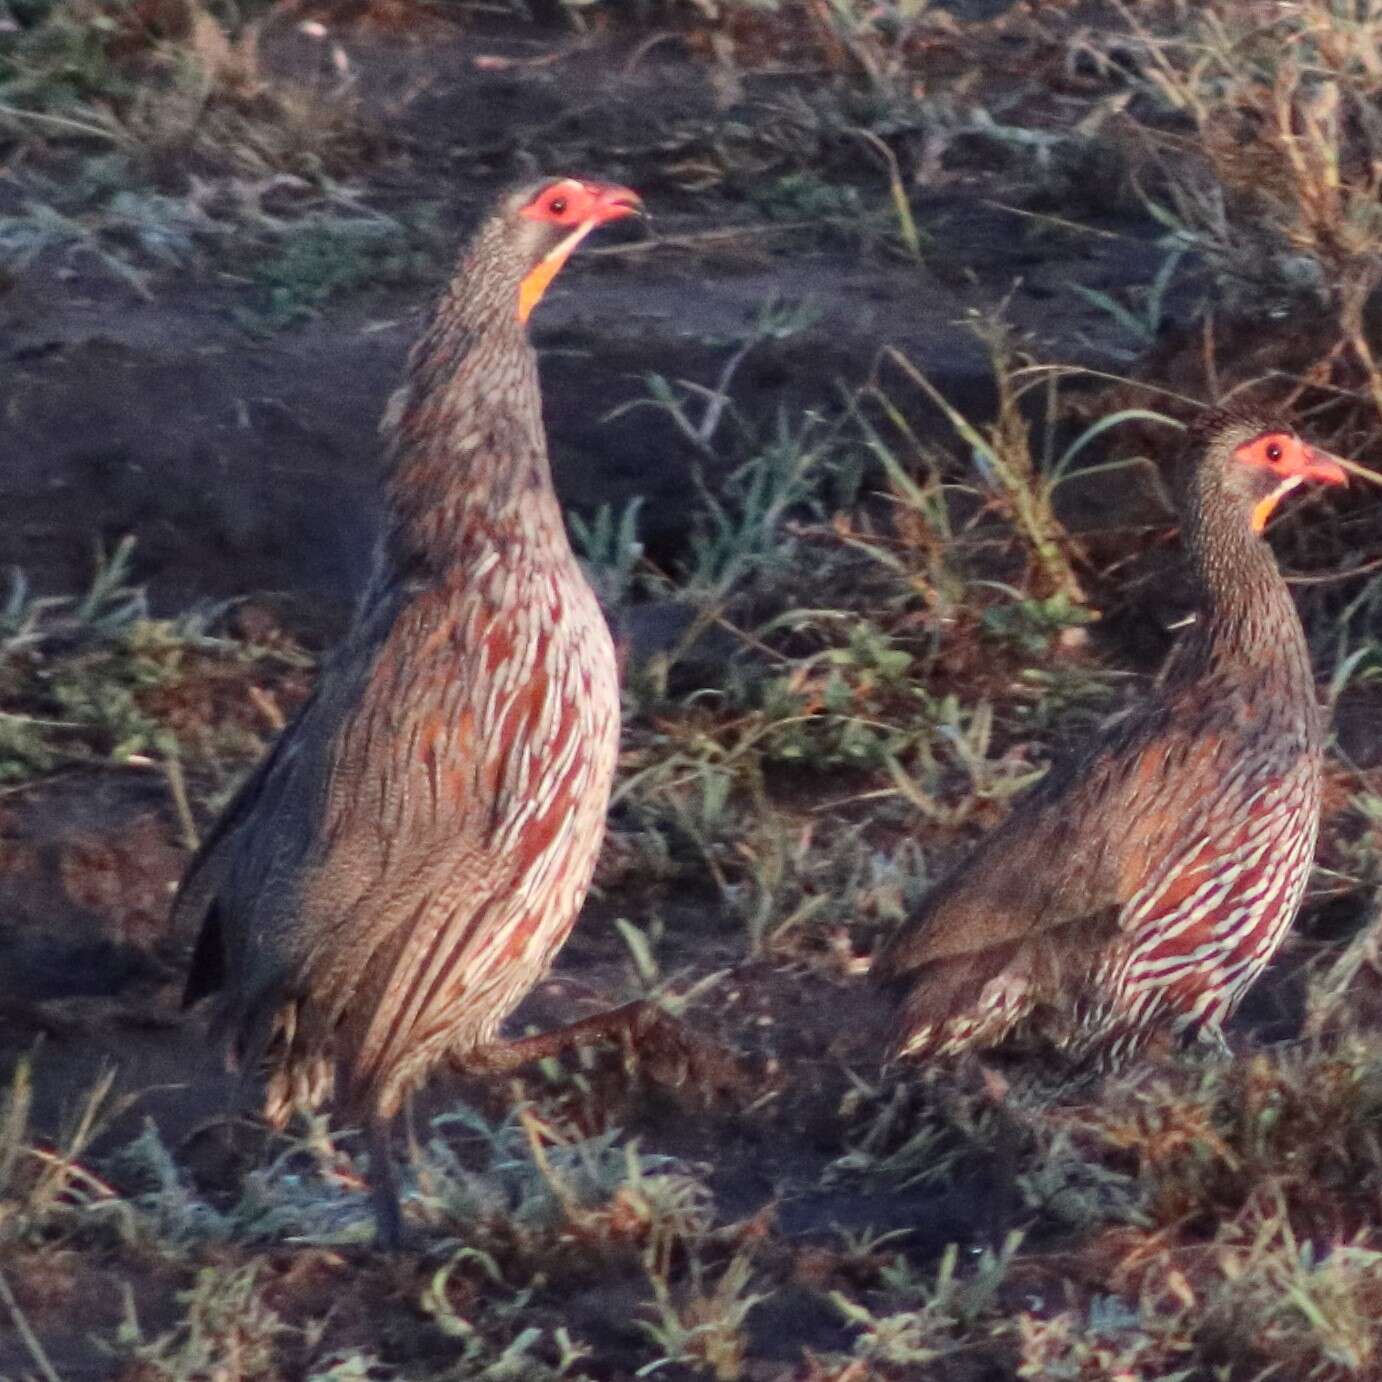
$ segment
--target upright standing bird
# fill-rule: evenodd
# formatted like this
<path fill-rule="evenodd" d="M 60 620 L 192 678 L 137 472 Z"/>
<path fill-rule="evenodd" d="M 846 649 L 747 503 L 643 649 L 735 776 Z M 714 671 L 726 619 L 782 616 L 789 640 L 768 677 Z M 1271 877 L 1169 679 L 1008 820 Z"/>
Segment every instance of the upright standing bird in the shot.
<path fill-rule="evenodd" d="M 1221 1025 L 1276 950 L 1296 913 L 1311 865 L 1320 807 L 1324 728 L 1301 622 L 1262 531 L 1277 502 L 1301 483 L 1345 484 L 1346 473 L 1336 460 L 1305 445 L 1289 427 L 1268 419 L 1214 411 L 1191 428 L 1179 476 L 1183 533 L 1200 603 L 1194 630 L 1173 656 L 1154 694 L 1077 757 L 1055 768 L 961 864 L 941 880 L 879 956 L 872 973 L 897 999 L 896 1055 L 923 1058 L 994 1047 L 1024 1036 L 1058 1048 L 1076 1062 L 1116 1063 L 1158 1027 L 1220 1040 Z"/>
<path fill-rule="evenodd" d="M 403 1097 L 441 1059 L 481 1068 L 498 1064 L 497 1027 L 546 971 L 582 906 L 601 842 L 620 729 L 615 650 L 600 609 L 571 551 L 550 475 L 528 316 L 573 250 L 597 226 L 640 212 L 640 198 L 620 186 L 563 178 L 529 184 L 502 197 L 463 253 L 384 422 L 390 437 L 386 519 L 373 574 L 349 632 L 322 673 L 316 691 L 221 817 L 192 861 L 174 904 L 175 924 L 200 927 L 184 1002 L 223 989 L 216 1027 L 243 1068 L 268 1071 L 265 1118 L 281 1127 L 293 1108 L 329 1097 L 368 1129 L 378 1237 L 396 1245 L 403 1225 L 389 1149 L 389 1127 Z"/>

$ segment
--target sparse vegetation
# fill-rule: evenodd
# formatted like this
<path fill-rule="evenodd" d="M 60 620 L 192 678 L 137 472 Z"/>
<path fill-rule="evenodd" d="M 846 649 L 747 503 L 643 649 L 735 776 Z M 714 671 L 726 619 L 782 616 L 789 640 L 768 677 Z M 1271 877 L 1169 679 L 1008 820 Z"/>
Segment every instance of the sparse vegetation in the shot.
<path fill-rule="evenodd" d="M 266 68 L 259 47 L 267 17 L 243 19 L 193 0 L 143 7 L 124 0 L 56 0 L 30 7 L 0 40 L 0 143 L 23 154 L 13 196 L 0 216 L 0 266 L 13 273 L 43 257 L 112 275 L 148 299 L 158 270 L 192 268 L 209 258 L 254 263 L 254 276 L 272 290 L 254 322 L 272 328 L 288 324 L 333 288 L 366 278 L 356 263 L 363 255 L 395 277 L 403 260 L 401 247 L 382 248 L 402 227 L 360 205 L 358 188 L 346 180 L 381 145 L 377 133 L 361 113 L 347 56 L 338 44 L 310 71 L 289 75 Z"/>
<path fill-rule="evenodd" d="M 170 621 L 151 618 L 143 590 L 128 583 L 133 544 L 126 538 L 108 559 L 100 553 L 88 592 L 76 598 L 33 596 L 23 572 L 15 569 L 0 616 L 0 706 L 0 736 L 0 780 L 21 781 L 74 764 L 100 763 L 173 768 L 180 783 L 183 762 L 217 772 L 257 755 L 296 701 L 303 699 L 311 660 L 288 640 L 261 646 L 211 631 L 218 619 L 214 611 L 194 611 Z M 255 684 L 263 679 L 274 683 L 272 690 Z"/>
<path fill-rule="evenodd" d="M 880 941 L 1061 748 L 1141 693 L 1179 616 L 1163 464 L 1194 401 L 1260 397 L 1294 409 L 1315 441 L 1375 468 L 1382 433 L 1377 248 L 1381 9 L 1373 0 L 1019 6 L 798 0 L 511 7 L 512 13 L 387 0 L 315 10 L 102 0 L 26 0 L 0 15 L 0 305 L 12 304 L 13 489 L 0 632 L 0 1375 L 139 1379 L 637 1378 L 1341 1378 L 1380 1369 L 1382 1031 L 1379 496 L 1368 484 L 1275 530 L 1336 716 L 1318 874 L 1296 938 L 1232 1034 L 1236 1060 L 1158 1053 L 1125 1077 L 1051 1093 L 1010 1074 L 881 1072 L 863 976 Z M 372 1255 L 357 1136 L 315 1119 L 278 1136 L 220 1120 L 198 1020 L 175 1015 L 183 939 L 118 930 L 125 891 L 167 898 L 166 864 L 107 860 L 129 816 L 96 821 L 100 784 L 152 778 L 152 822 L 130 848 L 188 846 L 310 689 L 321 626 L 275 605 L 182 598 L 330 584 L 313 564 L 374 471 L 374 437 L 345 437 L 335 414 L 384 397 L 464 214 L 530 163 L 613 174 L 648 193 L 656 235 L 589 255 L 603 303 L 540 319 L 558 478 L 582 498 L 570 528 L 626 648 L 624 752 L 595 902 L 530 1016 L 647 998 L 737 1049 L 752 1086 L 716 1108 L 645 1088 L 636 1054 L 586 1051 L 497 1087 L 468 1082 L 413 1110 L 406 1205 L 426 1247 L 392 1261 Z M 145 386 L 182 422 L 178 440 L 121 431 L 122 405 Z M 263 517 L 303 494 L 296 527 Z M 94 1076 L 92 1048 L 123 1067 Z"/>

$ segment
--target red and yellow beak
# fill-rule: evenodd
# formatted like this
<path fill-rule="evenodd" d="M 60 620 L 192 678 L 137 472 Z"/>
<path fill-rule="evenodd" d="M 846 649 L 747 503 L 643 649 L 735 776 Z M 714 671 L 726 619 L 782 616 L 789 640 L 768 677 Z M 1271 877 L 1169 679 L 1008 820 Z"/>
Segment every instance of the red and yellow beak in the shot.
<path fill-rule="evenodd" d="M 1340 458 L 1307 445 L 1303 447 L 1304 464 L 1299 476 L 1304 481 L 1329 485 L 1348 485 L 1348 472 L 1345 464 Z"/>
<path fill-rule="evenodd" d="M 593 202 L 588 218 L 599 224 L 633 215 L 641 215 L 643 211 L 643 202 L 640 196 L 629 188 L 614 184 L 585 183 L 585 188 L 593 194 Z"/>
<path fill-rule="evenodd" d="M 1348 473 L 1341 459 L 1303 443 L 1298 443 L 1275 469 L 1282 478 L 1280 484 L 1254 506 L 1252 513 L 1252 528 L 1255 533 L 1261 534 L 1276 507 L 1284 496 L 1304 482 L 1328 485 L 1347 485 Z"/>
<path fill-rule="evenodd" d="M 518 320 L 525 322 L 569 257 L 589 233 L 603 224 L 629 216 L 642 214 L 643 203 L 637 193 L 620 185 L 578 181 L 573 179 L 568 181 L 572 190 L 567 206 L 559 220 L 549 214 L 536 217 L 572 227 L 569 234 L 542 258 L 521 281 L 518 306 Z"/>

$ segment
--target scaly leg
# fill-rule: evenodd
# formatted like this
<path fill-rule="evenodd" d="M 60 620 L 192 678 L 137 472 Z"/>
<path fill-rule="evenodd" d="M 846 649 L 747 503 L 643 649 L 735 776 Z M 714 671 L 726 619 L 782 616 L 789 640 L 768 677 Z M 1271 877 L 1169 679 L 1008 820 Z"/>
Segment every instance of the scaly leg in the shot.
<path fill-rule="evenodd" d="M 376 1247 L 387 1252 L 397 1251 L 405 1245 L 405 1234 L 395 1165 L 391 1145 L 391 1120 L 374 1113 L 366 1120 L 365 1135 L 370 1165 L 369 1180 L 376 1227 Z"/>
<path fill-rule="evenodd" d="M 611 1010 L 588 1017 L 544 1033 L 478 1048 L 452 1056 L 452 1064 L 463 1071 L 479 1074 L 504 1074 L 530 1063 L 574 1049 L 616 1039 L 626 1040 L 636 1053 L 651 1055 L 655 1061 L 653 1077 L 678 1087 L 688 1079 L 716 1089 L 729 1089 L 742 1082 L 735 1061 L 727 1051 L 690 1033 L 681 1023 L 649 1002 L 637 1000 Z M 669 1059 L 677 1062 L 671 1069 L 661 1064 Z"/>

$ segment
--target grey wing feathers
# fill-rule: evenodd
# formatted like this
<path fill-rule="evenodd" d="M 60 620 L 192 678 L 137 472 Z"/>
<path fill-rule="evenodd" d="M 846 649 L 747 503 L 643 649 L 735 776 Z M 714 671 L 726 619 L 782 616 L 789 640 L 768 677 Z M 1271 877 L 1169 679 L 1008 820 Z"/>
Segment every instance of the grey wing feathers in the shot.
<path fill-rule="evenodd" d="M 315 689 L 213 825 L 191 861 L 172 904 L 172 924 L 177 935 L 200 929 L 183 1001 L 187 1004 L 223 986 L 228 978 L 223 932 L 236 930 L 248 919 L 241 914 L 250 910 L 250 895 L 272 888 L 292 856 L 303 856 L 312 845 L 308 799 L 320 783 L 322 763 L 315 761 L 326 750 L 324 727 L 340 717 L 341 699 L 359 680 L 362 659 L 394 618 L 391 598 L 372 601 L 367 595 L 355 634 L 323 667 Z"/>
<path fill-rule="evenodd" d="M 1027 939 L 1058 888 L 1068 883 L 1072 827 L 1058 782 L 1049 789 L 1045 780 L 999 827 L 935 884 L 916 914 L 905 923 L 875 961 L 873 972 L 883 980 L 899 977 L 928 964 Z"/>
<path fill-rule="evenodd" d="M 174 934 L 185 935 L 198 928 L 197 940 L 182 1001 L 185 1007 L 223 986 L 225 979 L 225 963 L 217 902 L 234 868 L 242 830 L 260 807 L 271 779 L 285 770 L 288 761 L 297 750 L 296 735 L 318 699 L 315 693 L 303 705 L 294 721 L 281 733 L 273 748 L 244 782 L 203 839 L 186 870 L 172 904 L 171 919 Z"/>
<path fill-rule="evenodd" d="M 1138 760 L 1139 749 L 1164 734 L 1165 716 L 1155 713 L 1127 717 L 1109 728 L 1089 753 L 1062 761 L 1014 807 L 1004 822 L 934 886 L 916 915 L 906 921 L 877 958 L 872 971 L 883 984 L 900 979 L 928 965 L 1024 943 L 1089 917 L 1103 916 L 1120 901 L 1118 846 L 1109 832 L 1123 816 L 1119 801 L 1129 790 L 1123 771 Z"/>

